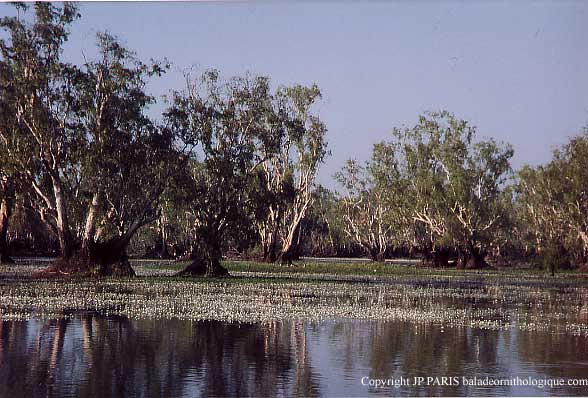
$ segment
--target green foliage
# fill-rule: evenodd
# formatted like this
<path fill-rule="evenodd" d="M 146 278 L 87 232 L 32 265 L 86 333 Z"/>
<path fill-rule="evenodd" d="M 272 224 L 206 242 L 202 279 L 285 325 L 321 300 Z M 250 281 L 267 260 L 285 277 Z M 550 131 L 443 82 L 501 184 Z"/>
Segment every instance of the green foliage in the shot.
<path fill-rule="evenodd" d="M 384 251 L 390 243 L 396 246 L 416 246 L 425 251 L 446 247 L 454 248 L 468 255 L 483 258 L 501 226 L 507 221 L 503 188 L 510 172 L 509 161 L 513 153 L 510 146 L 497 143 L 493 140 L 475 141 L 476 130 L 465 121 L 456 118 L 447 111 L 422 115 L 414 128 L 394 129 L 392 141 L 375 144 L 371 160 L 364 167 L 351 160 L 336 177 L 346 192 L 343 201 L 347 226 L 347 233 L 371 252 Z"/>
<path fill-rule="evenodd" d="M 230 237 L 236 238 L 239 233 L 248 228 L 249 217 L 253 210 L 249 200 L 249 193 L 253 183 L 253 170 L 260 161 L 258 147 L 275 148 L 274 136 L 265 128 L 270 104 L 268 80 L 264 78 L 235 78 L 225 82 L 220 79 L 217 71 L 207 71 L 198 79 L 188 78 L 188 87 L 183 91 L 174 93 L 172 103 L 166 114 L 168 124 L 186 144 L 194 146 L 192 159 L 187 163 L 189 170 L 185 193 L 190 197 L 187 205 L 188 227 L 193 230 L 195 239 L 208 255 L 219 258 L 224 245 Z"/>
<path fill-rule="evenodd" d="M 313 196 L 312 203 L 307 214 L 301 223 L 299 231 L 299 237 L 300 245 L 299 249 L 301 254 L 315 256 L 347 256 L 361 254 L 363 249 L 355 242 L 350 239 L 345 232 L 345 221 L 342 213 L 343 209 L 340 203 L 340 197 L 333 191 L 320 185 L 313 192 Z"/>
<path fill-rule="evenodd" d="M 401 149 L 401 157 L 404 162 L 404 168 L 411 183 L 408 193 L 412 198 L 412 211 L 416 222 L 424 226 L 431 246 L 447 246 L 454 247 L 470 255 L 483 258 L 503 220 L 503 211 L 501 197 L 503 188 L 510 172 L 510 165 L 509 161 L 513 154 L 512 148 L 508 145 L 498 143 L 493 140 L 475 141 L 476 129 L 463 120 L 458 119 L 448 112 L 427 113 L 419 118 L 419 122 L 414 128 L 394 131 L 395 140 Z"/>
<path fill-rule="evenodd" d="M 47 3 L 35 3 L 33 16 L 29 18 L 27 6 L 16 5 L 26 15 L 0 20 L 0 26 L 7 34 L 8 39 L 0 42 L 1 59 L 0 70 L 2 80 L 1 107 L 16 117 L 2 117 L 0 130 L 4 155 L 15 170 L 26 194 L 28 206 L 58 235 L 63 256 L 68 258 L 79 241 L 94 243 L 99 240 L 120 239 L 123 247 L 140 227 L 156 218 L 159 197 L 163 191 L 177 155 L 171 130 L 156 126 L 144 113 L 154 99 L 144 91 L 147 79 L 165 72 L 166 65 L 146 65 L 136 58 L 135 54 L 121 46 L 113 35 L 99 33 L 97 37 L 99 57 L 80 66 L 63 62 L 61 56 L 71 23 L 80 16 L 75 6 L 66 2 L 60 7 Z"/>
<path fill-rule="evenodd" d="M 168 66 L 155 63 L 149 66 L 138 59 L 134 53 L 122 47 L 112 35 L 100 32 L 97 37 L 99 52 L 99 59 L 84 65 L 84 78 L 78 88 L 80 107 L 77 116 L 85 137 L 78 147 L 81 180 L 80 191 L 86 193 L 85 210 L 93 194 L 99 194 L 101 213 L 107 220 L 107 227 L 114 236 L 121 236 L 131 228 L 133 223 L 149 223 L 157 217 L 159 199 L 177 165 L 179 152 L 174 147 L 174 136 L 171 130 L 155 125 L 146 115 L 146 109 L 156 100 L 144 91 L 148 79 L 154 75 L 161 75 Z"/>
<path fill-rule="evenodd" d="M 476 128 L 446 111 L 424 113 L 413 128 L 394 129 L 390 141 L 374 144 L 370 160 L 363 164 L 350 160 L 335 177 L 343 189 L 341 195 L 314 185 L 318 171 L 328 154 L 325 125 L 313 110 L 322 95 L 317 85 L 272 88 L 269 77 L 247 75 L 223 80 L 216 69 L 194 76 L 187 73 L 185 90 L 172 92 L 162 124 L 151 119 L 146 112 L 157 100 L 147 92 L 148 81 L 168 71 L 168 61 L 145 63 L 110 33 L 97 34 L 98 57 L 78 65 L 65 62 L 61 57 L 73 24 L 80 16 L 75 4 L 17 3 L 18 16 L 0 18 L 0 199 L 22 207 L 16 210 L 19 232 L 27 222 L 36 234 L 44 234 L 40 221 L 57 237 L 64 255 L 81 246 L 119 242 L 123 249 L 142 226 L 155 224 L 143 237 L 177 247 L 176 254 L 198 248 L 217 259 L 232 246 L 240 251 L 260 243 L 266 260 L 293 260 L 297 247 L 318 254 L 351 254 L 360 246 L 374 259 L 381 260 L 393 249 L 416 248 L 429 253 L 441 249 L 483 263 L 488 252 L 499 252 L 501 247 L 517 247 L 520 252 L 540 254 L 544 263 L 555 268 L 588 264 L 588 134 L 587 130 L 553 152 L 553 160 L 544 166 L 521 168 L 515 184 L 509 187 L 511 146 L 478 137 Z M 33 212 L 39 219 L 29 220 Z"/>
<path fill-rule="evenodd" d="M 539 253 L 549 260 L 553 256 L 545 252 L 554 252 L 553 247 L 558 247 L 559 257 L 570 256 L 573 263 L 579 266 L 588 262 L 588 132 L 583 133 L 570 139 L 569 143 L 554 151 L 553 160 L 546 165 L 533 168 L 527 165 L 519 172 L 517 188 L 518 215 L 520 225 L 527 243 L 533 245 Z"/>
<path fill-rule="evenodd" d="M 343 197 L 340 202 L 345 223 L 345 231 L 348 236 L 364 248 L 369 256 L 375 260 L 382 260 L 388 247 L 393 244 L 397 246 L 403 245 L 407 242 L 410 225 L 409 215 L 407 211 L 407 200 L 406 191 L 408 184 L 404 174 L 400 172 L 397 156 L 397 146 L 381 142 L 373 146 L 372 159 L 363 166 L 350 159 L 341 172 L 337 173 L 335 177 L 345 190 Z"/>

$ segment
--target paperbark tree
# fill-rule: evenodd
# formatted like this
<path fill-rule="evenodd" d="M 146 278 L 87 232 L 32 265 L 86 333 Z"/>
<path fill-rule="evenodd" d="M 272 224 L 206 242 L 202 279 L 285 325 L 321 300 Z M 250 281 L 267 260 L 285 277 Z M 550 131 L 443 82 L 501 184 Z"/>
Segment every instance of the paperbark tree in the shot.
<path fill-rule="evenodd" d="M 397 149 L 394 145 L 385 143 L 374 144 L 371 160 L 364 166 L 359 165 L 356 161 L 350 160 L 336 178 L 345 189 L 342 200 L 344 218 L 346 223 L 345 231 L 348 236 L 363 247 L 372 261 L 384 261 L 386 251 L 391 245 L 395 244 L 399 246 L 406 242 L 410 225 L 410 220 L 405 201 L 407 183 L 398 166 Z"/>
<path fill-rule="evenodd" d="M 475 142 L 476 129 L 463 120 L 458 119 L 448 112 L 436 112 L 421 116 L 418 124 L 413 129 L 395 130 L 394 135 L 402 147 L 406 171 L 411 182 L 412 208 L 414 221 L 425 227 L 432 250 L 433 262 L 440 266 L 446 264 L 447 258 L 445 254 L 438 262 L 434 255 L 443 254 L 443 248 L 456 248 L 459 254 L 458 264 L 470 268 L 478 268 L 486 266 L 485 258 L 495 230 L 499 228 L 503 213 L 500 196 L 503 185 L 510 173 L 509 161 L 513 154 L 512 147 L 490 140 Z"/>
<path fill-rule="evenodd" d="M 147 78 L 164 72 L 165 67 L 159 64 L 147 65 L 138 60 L 134 54 L 121 46 L 112 35 L 98 34 L 98 59 L 79 66 L 65 63 L 60 59 L 64 44 L 68 38 L 70 24 L 79 16 L 75 7 L 67 2 L 61 8 L 48 3 L 35 3 L 32 21 L 24 17 L 3 18 L 0 23 L 10 40 L 0 42 L 2 73 L 7 79 L 4 101 L 15 112 L 17 128 L 0 130 L 7 156 L 14 165 L 27 191 L 31 207 L 57 236 L 60 244 L 61 259 L 52 268 L 60 273 L 80 272 L 104 275 L 130 275 L 135 274 L 126 260 L 126 248 L 137 230 L 157 217 L 158 200 L 165 187 L 178 154 L 170 130 L 153 124 L 144 111 L 155 100 L 144 91 Z M 28 7 L 17 4 L 18 10 L 27 12 Z"/>
<path fill-rule="evenodd" d="M 169 124 L 186 145 L 196 145 L 194 155 L 188 164 L 188 176 L 184 185 L 187 189 L 186 198 L 189 198 L 187 214 L 196 240 L 193 245 L 192 262 L 181 274 L 186 275 L 223 276 L 228 273 L 220 263 L 227 241 L 232 237 L 236 237 L 251 221 L 252 205 L 250 193 L 253 187 L 253 175 L 263 160 L 258 150 L 260 146 L 270 148 L 274 137 L 267 128 L 267 118 L 271 108 L 271 99 L 268 80 L 264 78 L 235 78 L 222 82 L 217 71 L 212 70 L 204 73 L 200 78 L 187 77 L 187 87 L 183 92 L 174 92 L 172 104 L 166 115 Z"/>
<path fill-rule="evenodd" d="M 312 193 L 317 172 L 327 153 L 327 144 L 325 139 L 326 127 L 320 119 L 311 113 L 312 107 L 321 95 L 319 88 L 315 85 L 310 87 L 298 86 L 282 88 L 276 93 L 274 114 L 278 117 L 270 119 L 280 127 L 269 129 L 282 135 L 279 138 L 280 145 L 275 153 L 264 151 L 259 178 L 260 184 L 268 194 L 268 202 L 263 216 L 257 219 L 256 224 L 261 239 L 264 261 L 271 262 L 291 263 L 295 256 L 295 239 L 300 223 L 307 213 L 312 201 Z"/>
<path fill-rule="evenodd" d="M 79 15 L 75 6 L 67 2 L 60 8 L 48 3 L 35 3 L 34 21 L 30 23 L 20 16 L 1 18 L 0 25 L 9 38 L 0 42 L 0 50 L 2 57 L 2 69 L 10 73 L 7 83 L 9 95 L 6 99 L 14 111 L 20 128 L 12 130 L 12 135 L 3 137 L 9 155 L 26 181 L 31 187 L 31 196 L 40 215 L 58 235 L 62 258 L 70 258 L 74 248 L 66 202 L 66 190 L 63 179 L 64 168 L 67 163 L 68 151 L 77 141 L 79 132 L 72 124 L 73 108 L 72 93 L 78 70 L 72 65 L 61 62 L 60 57 L 63 47 L 69 36 L 69 26 Z M 19 13 L 28 11 L 28 5 L 16 4 Z"/>
<path fill-rule="evenodd" d="M 171 130 L 157 126 L 144 114 L 147 108 L 155 99 L 144 91 L 148 77 L 162 74 L 167 67 L 158 63 L 147 65 L 136 58 L 135 54 L 121 46 L 115 37 L 101 32 L 98 36 L 99 59 L 86 64 L 83 71 L 84 77 L 78 87 L 79 109 L 76 115 L 79 124 L 83 130 L 85 140 L 78 150 L 80 165 L 81 182 L 79 190 L 82 207 L 79 235 L 81 249 L 78 255 L 83 266 L 98 268 L 94 271 L 101 274 L 134 275 L 133 271 L 126 258 L 126 250 L 131 240 L 140 228 L 156 220 L 159 216 L 159 200 L 178 162 L 180 151 L 174 148 L 174 139 Z"/>
<path fill-rule="evenodd" d="M 534 168 L 527 166 L 520 171 L 517 187 L 517 198 L 520 224 L 525 231 L 528 243 L 534 246 L 539 255 L 549 254 L 546 259 L 552 271 L 569 263 L 573 263 L 577 266 L 582 266 L 588 263 L 588 136 L 586 129 L 584 133 L 570 139 L 569 143 L 555 150 L 552 161 L 545 165 Z"/>

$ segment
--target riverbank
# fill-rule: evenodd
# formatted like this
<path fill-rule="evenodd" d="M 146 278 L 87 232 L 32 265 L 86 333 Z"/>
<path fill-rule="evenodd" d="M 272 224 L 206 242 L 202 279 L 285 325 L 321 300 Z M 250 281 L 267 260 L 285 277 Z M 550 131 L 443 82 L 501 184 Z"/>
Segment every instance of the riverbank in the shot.
<path fill-rule="evenodd" d="M 316 321 L 328 319 L 387 320 L 440 324 L 445 327 L 462 326 L 492 330 L 513 328 L 588 335 L 588 284 L 586 280 L 563 274 L 554 280 L 539 274 L 493 271 L 429 270 L 399 265 L 345 264 L 340 266 L 348 273 L 319 273 L 323 268 L 337 266 L 333 264 L 313 264 L 295 267 L 278 267 L 269 272 L 266 264 L 227 262 L 227 266 L 234 277 L 214 280 L 171 277 L 182 264 L 168 262 L 139 260 L 132 263 L 139 277 L 120 279 L 35 279 L 30 275 L 47 264 L 26 262 L 0 268 L 0 317 L 14 320 L 67 317 L 82 312 L 93 312 L 139 319 L 217 320 L 235 322 L 257 322 L 293 319 Z M 351 272 L 361 266 L 375 269 L 374 275 L 358 275 Z"/>

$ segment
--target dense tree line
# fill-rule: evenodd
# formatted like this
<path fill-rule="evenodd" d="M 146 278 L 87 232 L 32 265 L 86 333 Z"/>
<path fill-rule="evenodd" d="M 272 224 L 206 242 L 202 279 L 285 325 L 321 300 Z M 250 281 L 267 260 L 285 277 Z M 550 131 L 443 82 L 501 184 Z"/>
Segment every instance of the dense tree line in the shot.
<path fill-rule="evenodd" d="M 11 262 L 9 253 L 59 256 L 48 272 L 65 273 L 79 272 L 102 275 L 134 275 L 127 254 L 192 259 L 182 275 L 226 275 L 220 260 L 225 256 L 248 256 L 269 262 L 290 264 L 302 255 L 339 256 L 368 256 L 376 262 L 391 256 L 420 256 L 427 265 L 479 268 L 506 258 L 537 258 L 550 267 L 584 267 L 588 260 L 588 204 L 587 187 L 588 135 L 585 131 L 557 150 L 549 164 L 512 171 L 510 161 L 514 153 L 510 145 L 479 137 L 476 128 L 446 111 L 425 113 L 413 128 L 394 128 L 389 140 L 374 145 L 371 158 L 365 164 L 351 159 L 335 176 L 340 192 L 316 185 L 317 172 L 329 152 L 325 138 L 327 128 L 312 109 L 322 96 L 316 85 L 274 88 L 268 77 L 248 75 L 226 79 L 216 70 L 185 74 L 185 87 L 169 90 L 162 115 L 153 118 L 150 108 L 158 100 L 147 91 L 148 83 L 166 73 L 170 66 L 167 60 L 144 62 L 110 33 L 97 33 L 97 56 L 78 65 L 64 61 L 63 50 L 80 14 L 73 4 L 37 3 L 33 5 L 16 4 L 17 16 L 1 18 L 0 64 L 0 261 Z"/>
<path fill-rule="evenodd" d="M 186 88 L 170 92 L 164 113 L 158 118 L 149 117 L 148 108 L 157 100 L 145 90 L 148 81 L 163 75 L 169 67 L 166 61 L 145 63 L 107 32 L 97 34 L 97 57 L 80 65 L 64 62 L 62 54 L 73 24 L 80 16 L 76 7 L 68 2 L 58 7 L 47 2 L 32 5 L 16 4 L 18 15 L 0 20 L 4 35 L 0 45 L 0 91 L 2 155 L 2 258 L 7 261 L 6 234 L 17 195 L 23 207 L 46 227 L 45 233 L 55 237 L 61 259 L 54 264 L 52 272 L 88 272 L 103 275 L 134 275 L 126 256 L 129 246 L 140 229 L 157 222 L 163 235 L 172 230 L 184 239 L 185 248 L 194 262 L 184 271 L 191 274 L 221 275 L 225 273 L 219 261 L 229 241 L 237 241 L 243 249 L 258 239 L 267 250 L 265 257 L 268 261 L 292 262 L 294 236 L 312 201 L 312 191 L 318 167 L 326 155 L 325 126 L 311 109 L 321 95 L 318 87 L 295 86 L 272 89 L 268 78 L 252 76 L 222 79 L 217 71 L 207 71 L 198 76 L 186 75 Z"/>
<path fill-rule="evenodd" d="M 390 246 L 404 255 L 418 253 L 425 263 L 434 266 L 456 266 L 466 268 L 480 268 L 488 266 L 488 260 L 501 264 L 523 259 L 549 267 L 553 273 L 556 268 L 585 268 L 588 260 L 588 197 L 586 193 L 588 188 L 588 135 L 586 129 L 561 147 L 554 150 L 553 159 L 545 165 L 536 167 L 526 166 L 516 173 L 509 166 L 513 151 L 510 145 L 496 142 L 492 139 L 478 139 L 476 128 L 446 112 L 425 113 L 414 128 L 394 129 L 391 141 L 374 144 L 372 157 L 364 166 L 350 160 L 337 177 L 345 189 L 338 201 L 345 224 L 343 229 L 348 238 L 357 242 L 374 261 L 382 259 Z"/>

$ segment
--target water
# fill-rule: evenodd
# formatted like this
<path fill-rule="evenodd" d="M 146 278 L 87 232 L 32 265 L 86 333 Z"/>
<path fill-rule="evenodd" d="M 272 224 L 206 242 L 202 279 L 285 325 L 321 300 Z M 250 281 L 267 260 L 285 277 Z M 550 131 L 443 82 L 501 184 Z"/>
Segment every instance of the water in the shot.
<path fill-rule="evenodd" d="M 210 321 L 196 322 L 173 320 L 132 320 L 122 317 L 108 317 L 85 313 L 66 319 L 15 321 L 0 321 L 0 397 L 68 396 L 99 397 L 123 396 L 127 397 L 276 396 L 454 395 L 495 395 L 588 395 L 588 386 L 577 387 L 539 388 L 532 386 L 504 386 L 489 388 L 463 385 L 463 378 L 518 378 L 527 380 L 588 378 L 588 337 L 542 331 L 526 331 L 515 328 L 504 330 L 487 330 L 401 322 L 338 320 L 318 322 L 291 321 L 242 324 Z M 401 377 L 410 382 L 409 386 L 377 388 L 367 385 L 377 379 L 393 379 L 397 381 Z M 441 385 L 441 379 L 415 385 L 415 377 L 443 377 L 457 377 Z"/>

